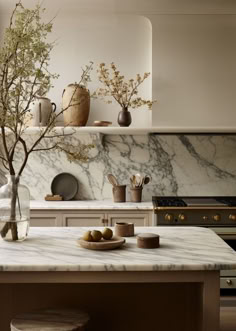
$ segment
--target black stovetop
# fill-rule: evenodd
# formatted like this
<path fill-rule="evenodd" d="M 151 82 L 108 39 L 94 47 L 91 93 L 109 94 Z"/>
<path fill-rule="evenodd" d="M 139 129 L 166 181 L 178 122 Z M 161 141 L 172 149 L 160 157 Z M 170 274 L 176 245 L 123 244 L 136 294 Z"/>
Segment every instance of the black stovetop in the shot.
<path fill-rule="evenodd" d="M 190 196 L 186 197 L 166 196 L 153 196 L 152 199 L 154 206 L 169 207 L 177 207 L 198 206 L 221 206 L 236 207 L 236 196 L 217 196 L 213 197 L 209 196 L 201 197 L 203 196 Z"/>

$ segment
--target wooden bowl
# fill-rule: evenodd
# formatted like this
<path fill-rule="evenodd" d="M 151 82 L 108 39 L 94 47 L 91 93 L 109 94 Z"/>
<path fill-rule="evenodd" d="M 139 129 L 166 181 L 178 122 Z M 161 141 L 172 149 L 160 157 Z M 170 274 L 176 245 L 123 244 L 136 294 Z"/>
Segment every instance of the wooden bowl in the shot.
<path fill-rule="evenodd" d="M 87 249 L 96 250 L 109 250 L 118 248 L 124 244 L 125 243 L 125 239 L 120 237 L 114 236 L 111 238 L 113 239 L 107 240 L 102 239 L 101 241 L 97 242 L 90 242 L 86 241 L 81 238 L 77 240 L 77 243 L 82 247 Z"/>
<path fill-rule="evenodd" d="M 93 122 L 94 126 L 108 126 L 112 124 L 112 122 L 108 121 L 95 121 Z"/>

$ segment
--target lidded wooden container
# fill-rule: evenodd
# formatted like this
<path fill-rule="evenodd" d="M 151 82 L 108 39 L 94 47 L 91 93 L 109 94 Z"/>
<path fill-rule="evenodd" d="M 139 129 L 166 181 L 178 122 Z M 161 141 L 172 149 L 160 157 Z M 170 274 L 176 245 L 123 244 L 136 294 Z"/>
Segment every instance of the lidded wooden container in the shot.
<path fill-rule="evenodd" d="M 134 236 L 134 223 L 117 222 L 115 225 L 115 235 L 118 236 L 123 237 L 127 237 Z"/>
<path fill-rule="evenodd" d="M 137 246 L 140 248 L 158 248 L 159 246 L 159 235 L 151 233 L 142 233 L 138 235 L 137 236 Z"/>

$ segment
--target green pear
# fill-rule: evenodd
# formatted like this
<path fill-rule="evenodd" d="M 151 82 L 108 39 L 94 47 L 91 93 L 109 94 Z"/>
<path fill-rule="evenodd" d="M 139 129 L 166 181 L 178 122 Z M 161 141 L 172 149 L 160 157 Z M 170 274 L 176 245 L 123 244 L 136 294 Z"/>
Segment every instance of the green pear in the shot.
<path fill-rule="evenodd" d="M 105 228 L 102 233 L 102 237 L 106 240 L 110 240 L 111 239 L 113 235 L 113 231 L 109 228 Z"/>
<path fill-rule="evenodd" d="M 93 241 L 97 242 L 101 240 L 102 236 L 102 233 L 101 232 L 97 230 L 93 230 L 91 233 L 91 235 L 93 239 Z"/>
<path fill-rule="evenodd" d="M 91 236 L 91 231 L 86 231 L 83 235 L 82 239 L 86 241 L 94 241 L 92 235 Z"/>

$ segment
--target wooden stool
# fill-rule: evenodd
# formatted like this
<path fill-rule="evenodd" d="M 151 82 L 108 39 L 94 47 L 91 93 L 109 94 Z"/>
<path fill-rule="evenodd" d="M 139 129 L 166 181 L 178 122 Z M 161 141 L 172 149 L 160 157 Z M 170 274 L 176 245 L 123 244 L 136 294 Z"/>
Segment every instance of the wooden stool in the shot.
<path fill-rule="evenodd" d="M 85 312 L 75 309 L 47 309 L 43 310 L 36 310 L 29 313 L 23 313 L 16 316 L 11 322 L 11 331 L 41 331 L 45 330 L 50 331 L 84 331 L 85 327 L 89 320 L 89 315 Z"/>

